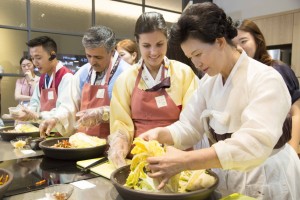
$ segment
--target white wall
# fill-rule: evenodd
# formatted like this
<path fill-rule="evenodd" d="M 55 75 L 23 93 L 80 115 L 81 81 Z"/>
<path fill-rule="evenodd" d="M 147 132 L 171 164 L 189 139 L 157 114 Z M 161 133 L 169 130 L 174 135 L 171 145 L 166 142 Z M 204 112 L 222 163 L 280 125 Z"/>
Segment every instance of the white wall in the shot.
<path fill-rule="evenodd" d="M 223 8 L 226 13 L 234 19 L 243 19 L 256 17 L 266 15 L 283 12 L 293 10 L 299 9 L 300 7 L 300 0 L 213 0 L 213 2 L 222 8 Z"/>

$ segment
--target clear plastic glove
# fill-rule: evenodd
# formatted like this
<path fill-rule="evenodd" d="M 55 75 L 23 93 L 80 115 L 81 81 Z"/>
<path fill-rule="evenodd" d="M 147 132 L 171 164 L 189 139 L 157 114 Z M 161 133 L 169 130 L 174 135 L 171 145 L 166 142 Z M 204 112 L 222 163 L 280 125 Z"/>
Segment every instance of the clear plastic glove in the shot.
<path fill-rule="evenodd" d="M 12 113 L 11 112 L 11 116 L 16 120 L 21 121 L 35 121 L 39 119 L 39 114 L 36 112 L 32 111 L 26 107 L 22 106 L 19 111 Z"/>
<path fill-rule="evenodd" d="M 44 121 L 39 125 L 40 137 L 45 137 L 50 135 L 51 131 L 56 125 L 58 123 L 58 119 L 56 118 L 50 118 L 52 119 L 48 119 Z"/>
<path fill-rule="evenodd" d="M 151 129 L 139 135 L 138 137 L 140 137 L 144 140 L 146 141 L 153 140 L 157 140 L 159 143 L 164 144 L 170 145 L 174 145 L 174 142 L 171 134 L 167 128 L 165 127 L 156 127 L 158 128 Z"/>
<path fill-rule="evenodd" d="M 87 127 L 92 127 L 96 125 L 98 125 L 102 123 L 108 123 L 109 121 L 110 111 L 110 107 L 108 106 L 104 106 L 102 107 L 94 108 L 81 111 L 77 113 L 76 112 L 76 117 L 79 117 L 78 124 L 78 126 Z"/>
<path fill-rule="evenodd" d="M 127 134 L 125 134 L 120 132 L 116 132 L 114 133 L 109 135 L 108 138 L 108 142 L 110 146 L 109 150 L 108 151 L 108 158 L 111 163 L 117 168 L 127 165 L 126 161 L 125 159 L 130 149 L 131 144 L 130 143 Z"/>

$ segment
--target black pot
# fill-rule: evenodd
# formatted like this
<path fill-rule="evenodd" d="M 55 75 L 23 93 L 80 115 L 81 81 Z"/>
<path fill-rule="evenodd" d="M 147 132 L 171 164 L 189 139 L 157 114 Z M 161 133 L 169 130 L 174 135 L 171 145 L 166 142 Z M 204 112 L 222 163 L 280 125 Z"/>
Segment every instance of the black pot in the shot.
<path fill-rule="evenodd" d="M 1 137 L 4 141 L 9 141 L 15 139 L 19 137 L 39 137 L 40 135 L 39 131 L 33 132 L 14 132 L 12 133 L 8 132 L 4 132 L 8 130 L 12 130 L 15 128 L 13 127 L 8 127 L 0 129 L 0 133 Z"/>
<path fill-rule="evenodd" d="M 39 146 L 43 151 L 45 155 L 46 156 L 50 158 L 56 159 L 67 160 L 82 160 L 94 158 L 103 156 L 104 152 L 106 149 L 107 145 L 103 145 L 94 147 L 84 148 L 62 148 L 52 147 L 52 146 L 60 141 L 64 140 L 68 140 L 70 138 L 57 138 L 53 139 L 47 139 L 39 143 Z"/>
<path fill-rule="evenodd" d="M 128 176 L 130 172 L 130 165 L 128 165 L 118 169 L 113 172 L 110 178 L 112 182 L 116 189 L 122 197 L 125 200 L 138 200 L 142 199 L 143 200 L 171 200 L 169 199 L 176 200 L 204 200 L 208 198 L 214 191 L 218 185 L 219 181 L 218 177 L 215 173 L 210 170 L 207 170 L 208 173 L 216 178 L 216 180 L 215 184 L 208 188 L 184 193 L 164 193 L 150 192 L 134 190 L 124 186 L 125 183 Z"/>

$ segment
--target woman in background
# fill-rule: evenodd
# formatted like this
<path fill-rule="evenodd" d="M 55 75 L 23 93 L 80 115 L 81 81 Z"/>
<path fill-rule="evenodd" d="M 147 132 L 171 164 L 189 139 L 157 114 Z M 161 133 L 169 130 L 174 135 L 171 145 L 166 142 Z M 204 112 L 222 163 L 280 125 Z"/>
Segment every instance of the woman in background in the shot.
<path fill-rule="evenodd" d="M 233 40 L 234 43 L 242 48 L 247 54 L 249 56 L 269 66 L 271 66 L 280 73 L 284 80 L 288 88 L 292 100 L 292 104 L 290 112 L 291 121 L 286 121 L 284 126 L 284 130 L 291 132 L 291 139 L 288 143 L 294 148 L 296 152 L 298 151 L 300 139 L 300 96 L 299 83 L 297 78 L 295 74 L 291 68 L 286 64 L 278 60 L 273 60 L 267 51 L 265 39 L 262 33 L 258 27 L 253 21 L 248 20 L 244 20 L 240 23 L 236 23 L 238 31 L 238 35 Z"/>
<path fill-rule="evenodd" d="M 119 54 L 122 58 L 124 60 L 131 65 L 132 65 L 138 62 L 138 48 L 136 42 L 133 41 L 129 39 L 125 39 L 118 42 L 116 48 Z"/>
<path fill-rule="evenodd" d="M 34 89 L 36 85 L 39 81 L 40 77 L 35 75 L 34 70 L 34 66 L 32 61 L 30 57 L 28 56 L 23 56 L 20 60 L 20 64 L 22 72 L 25 76 L 26 77 L 17 79 L 16 83 L 15 92 L 15 100 L 19 101 L 19 105 L 20 104 L 27 106 L 33 93 Z"/>

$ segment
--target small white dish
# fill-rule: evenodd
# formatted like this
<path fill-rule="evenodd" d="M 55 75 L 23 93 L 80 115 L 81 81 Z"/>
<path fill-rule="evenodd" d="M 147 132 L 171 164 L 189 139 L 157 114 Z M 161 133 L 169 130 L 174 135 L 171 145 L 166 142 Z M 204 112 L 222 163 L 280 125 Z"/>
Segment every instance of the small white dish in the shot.
<path fill-rule="evenodd" d="M 17 138 L 19 139 L 14 139 L 9 142 L 13 145 L 14 148 L 19 149 L 23 149 L 26 145 L 26 141 L 22 139 L 21 139 Z"/>

